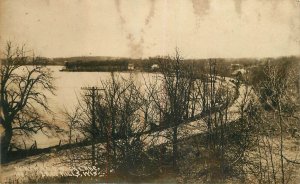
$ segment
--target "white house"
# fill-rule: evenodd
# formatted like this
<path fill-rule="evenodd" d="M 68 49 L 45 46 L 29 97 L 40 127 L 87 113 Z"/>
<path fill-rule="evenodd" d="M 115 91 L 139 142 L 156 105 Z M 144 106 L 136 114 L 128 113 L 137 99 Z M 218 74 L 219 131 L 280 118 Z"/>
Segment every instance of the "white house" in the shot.
<path fill-rule="evenodd" d="M 158 64 L 154 64 L 151 66 L 151 70 L 155 70 L 159 69 L 159 65 Z"/>
<path fill-rule="evenodd" d="M 128 70 L 134 70 L 134 64 L 133 63 L 129 63 L 128 66 Z"/>

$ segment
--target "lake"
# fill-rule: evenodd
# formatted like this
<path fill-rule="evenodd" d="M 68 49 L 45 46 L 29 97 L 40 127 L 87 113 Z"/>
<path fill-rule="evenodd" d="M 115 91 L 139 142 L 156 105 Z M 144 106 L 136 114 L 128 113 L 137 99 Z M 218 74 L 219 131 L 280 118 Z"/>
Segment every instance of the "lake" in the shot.
<path fill-rule="evenodd" d="M 67 109 L 72 109 L 76 105 L 78 101 L 78 97 L 83 93 L 82 87 L 89 87 L 96 86 L 101 87 L 101 81 L 105 81 L 110 79 L 111 73 L 109 72 L 63 72 L 59 70 L 63 68 L 60 66 L 49 66 L 53 72 L 53 75 L 55 79 L 54 83 L 56 87 L 55 95 L 48 94 L 50 108 L 54 110 L 55 113 L 60 114 L 62 110 Z M 158 74 L 154 73 L 136 72 L 115 72 L 127 80 L 131 76 L 137 85 L 143 86 L 145 82 L 153 81 Z"/>
<path fill-rule="evenodd" d="M 111 73 L 109 72 L 61 72 L 62 66 L 48 66 L 53 72 L 53 77 L 55 78 L 54 83 L 56 87 L 55 95 L 50 94 L 49 92 L 44 92 L 48 98 L 48 102 L 50 109 L 54 112 L 53 116 L 45 114 L 45 118 L 53 118 L 50 121 L 67 131 L 67 127 L 66 120 L 63 114 L 65 110 L 71 111 L 78 105 L 78 101 L 83 93 L 82 87 L 90 87 L 94 86 L 101 87 L 101 81 L 105 81 L 110 79 Z M 134 81 L 136 85 L 140 86 L 141 91 L 145 90 L 148 84 L 158 82 L 158 86 L 160 80 L 155 80 L 162 76 L 158 73 L 148 73 L 136 71 L 137 72 L 115 72 L 121 77 L 127 79 L 131 77 Z M 41 133 L 37 133 L 39 134 L 34 135 L 31 140 L 25 139 L 29 147 L 36 139 L 38 148 L 42 148 L 52 146 L 57 145 L 61 139 L 63 144 L 67 142 L 67 134 L 59 134 L 52 137 L 48 137 Z M 234 85 L 230 82 L 230 78 L 226 78 L 225 81 L 230 85 Z M 234 106 L 230 107 L 232 111 L 236 111 L 237 107 Z M 18 138 L 18 141 L 22 141 L 23 138 Z M 244 92 L 240 91 L 240 94 Z M 237 102 L 241 101 L 237 99 Z M 236 105 L 240 103 L 235 103 Z M 241 87 L 240 90 L 243 90 Z"/>
<path fill-rule="evenodd" d="M 80 88 L 85 87 L 89 87 L 96 86 L 101 87 L 101 81 L 105 81 L 110 79 L 111 73 L 109 72 L 65 72 L 59 71 L 64 67 L 60 66 L 47 66 L 53 71 L 54 83 L 56 87 L 55 95 L 50 94 L 49 92 L 45 92 L 48 98 L 48 103 L 50 108 L 53 112 L 54 116 L 49 115 L 45 114 L 46 118 L 50 118 L 54 117 L 53 122 L 60 127 L 64 129 L 67 127 L 65 121 L 66 121 L 63 115 L 64 110 L 72 111 L 78 103 L 78 100 L 84 91 Z M 159 74 L 155 73 L 133 72 L 116 72 L 123 78 L 128 79 L 130 76 L 134 80 L 136 84 L 141 86 L 141 89 L 144 89 L 145 85 L 144 84 L 154 80 Z M 32 139 L 27 141 L 30 146 L 34 140 L 38 140 L 37 141 L 38 148 L 48 147 L 49 146 L 58 144 L 60 139 L 66 139 L 66 137 L 61 135 L 56 136 L 50 138 L 40 133 L 33 136 Z"/>

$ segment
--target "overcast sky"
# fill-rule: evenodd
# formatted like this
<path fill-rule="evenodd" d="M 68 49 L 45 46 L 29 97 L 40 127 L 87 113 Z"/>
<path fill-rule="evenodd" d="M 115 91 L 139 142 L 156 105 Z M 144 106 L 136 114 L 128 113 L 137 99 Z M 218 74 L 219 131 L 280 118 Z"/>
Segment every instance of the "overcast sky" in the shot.
<path fill-rule="evenodd" d="M 146 57 L 151 56 L 172 54 L 177 46 L 185 58 L 234 57 L 273 57 L 287 55 L 300 55 L 300 3 L 295 0 L 0 0 L 0 45 L 2 51 L 5 41 L 10 40 L 16 43 L 24 43 L 38 55 L 48 57 L 61 57 L 91 55 L 99 56 Z"/>

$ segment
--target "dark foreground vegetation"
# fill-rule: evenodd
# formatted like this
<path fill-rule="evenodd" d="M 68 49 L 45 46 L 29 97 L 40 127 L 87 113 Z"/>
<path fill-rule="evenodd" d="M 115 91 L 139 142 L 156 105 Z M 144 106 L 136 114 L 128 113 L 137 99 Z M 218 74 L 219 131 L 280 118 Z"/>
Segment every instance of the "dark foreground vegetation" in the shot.
<path fill-rule="evenodd" d="M 292 57 L 276 59 L 266 59 L 259 62 L 233 63 L 223 66 L 224 62 L 212 59 L 196 64 L 183 59 L 177 49 L 174 57 L 156 58 L 155 63 L 159 64 L 159 72 L 156 77 L 148 81 L 144 79 L 145 86 L 140 86 L 131 77 L 124 78 L 112 71 L 110 79 L 101 81 L 100 85 L 85 89 L 76 106 L 72 111 L 66 111 L 65 116 L 68 127 L 67 133 L 69 145 L 65 145 L 66 149 L 56 149 L 50 151 L 49 157 L 60 157 L 60 163 L 74 169 L 61 176 L 40 176 L 36 174 L 27 174 L 26 182 L 164 182 L 199 183 L 295 183 L 300 162 L 297 153 L 299 149 L 299 59 Z M 27 67 L 24 74 L 16 73 L 17 69 L 25 66 L 20 64 L 25 57 L 22 48 L 13 49 L 9 42 L 6 52 L 8 56 L 1 68 L 1 123 L 5 131 L 1 144 L 2 162 L 6 162 L 15 145 L 11 139 L 20 134 L 31 134 L 42 131 L 59 130 L 49 122 L 45 122 L 36 107 L 43 107 L 47 112 L 46 96 L 40 91 L 47 90 L 54 93 L 55 88 L 52 84 L 51 72 L 43 65 L 36 64 L 33 68 Z M 241 72 L 231 75 L 232 70 L 243 69 L 247 72 Z M 75 137 L 80 137 L 80 143 L 76 143 Z M 14 178 L 14 182 L 25 178 Z"/>

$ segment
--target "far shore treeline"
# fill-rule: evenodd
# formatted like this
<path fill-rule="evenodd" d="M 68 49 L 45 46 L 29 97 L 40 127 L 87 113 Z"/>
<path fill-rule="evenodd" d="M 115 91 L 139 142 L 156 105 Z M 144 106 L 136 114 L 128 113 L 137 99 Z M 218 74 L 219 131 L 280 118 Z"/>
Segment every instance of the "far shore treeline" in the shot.
<path fill-rule="evenodd" d="M 29 56 L 27 59 L 25 65 L 40 64 L 51 65 L 64 66 L 61 71 L 80 72 L 92 72 L 101 71 L 105 72 L 118 71 L 129 71 L 156 72 L 160 71 L 159 67 L 161 62 L 168 57 L 159 57 L 161 56 L 153 57 L 136 59 L 130 58 L 112 57 L 98 56 L 81 56 L 79 57 L 53 58 L 40 57 L 39 59 L 34 61 L 36 63 L 33 63 Z M 183 63 L 187 66 L 191 66 L 195 69 L 204 70 L 205 64 L 211 60 L 218 62 L 218 66 L 223 69 L 218 72 L 225 72 L 221 75 L 230 75 L 229 71 L 232 72 L 233 67 L 231 67 L 235 65 L 239 65 L 243 68 L 246 68 L 251 71 L 257 67 L 254 67 L 260 65 L 268 61 L 277 62 L 287 61 L 296 62 L 300 61 L 300 56 L 284 56 L 286 57 L 268 58 L 221 58 L 199 59 L 184 59 Z"/>

